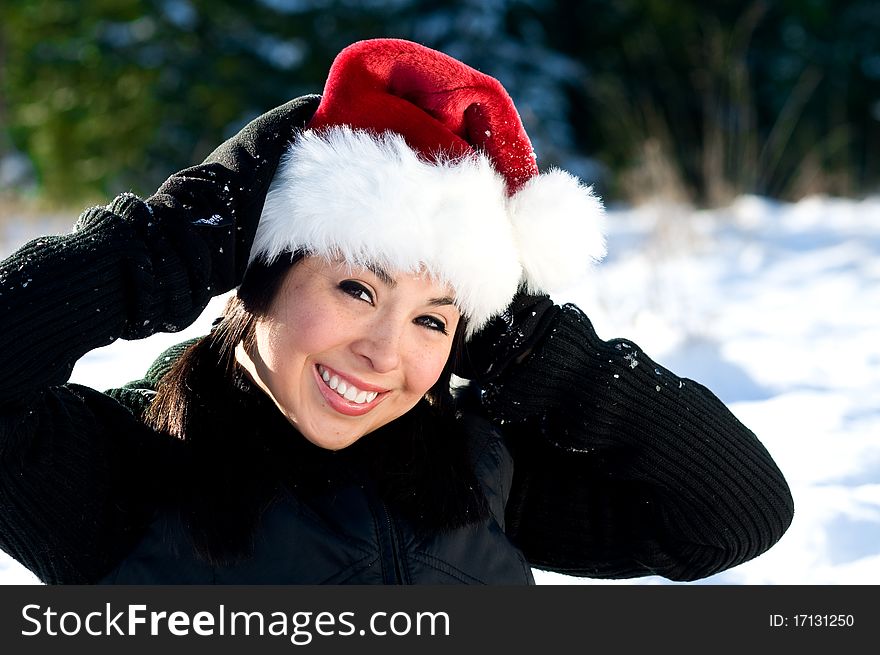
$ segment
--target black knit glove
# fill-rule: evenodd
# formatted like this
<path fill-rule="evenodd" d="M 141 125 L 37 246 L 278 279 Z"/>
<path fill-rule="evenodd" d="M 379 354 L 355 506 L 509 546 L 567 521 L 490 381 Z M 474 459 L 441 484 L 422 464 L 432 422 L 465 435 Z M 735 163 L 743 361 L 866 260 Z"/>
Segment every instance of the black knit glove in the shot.
<path fill-rule="evenodd" d="M 234 228 L 234 234 L 224 247 L 233 250 L 224 254 L 232 259 L 233 266 L 225 279 L 216 280 L 215 295 L 233 288 L 241 282 L 267 193 L 282 154 L 294 137 L 295 130 L 303 127 L 316 110 L 320 97 L 315 94 L 294 99 L 254 119 L 233 137 L 222 144 L 200 164 L 173 174 L 147 202 L 156 215 L 173 220 L 182 219 L 209 228 Z"/>
<path fill-rule="evenodd" d="M 604 341 L 597 336 L 589 319 L 577 306 L 571 304 L 555 308 L 550 318 L 544 322 L 542 339 L 535 340 L 527 357 L 517 364 L 509 366 L 504 375 L 487 381 L 481 388 L 481 404 L 493 420 L 516 423 L 539 420 L 541 432 L 567 449 L 578 449 L 588 440 L 599 437 L 595 430 L 608 428 L 605 424 L 591 427 L 587 430 L 571 427 L 592 424 L 593 419 L 608 410 L 612 413 L 630 411 L 629 405 L 636 403 L 646 407 L 671 401 L 679 394 L 681 379 L 647 357 L 636 344 L 623 339 Z"/>
<path fill-rule="evenodd" d="M 605 368 L 613 366 L 609 359 L 618 359 L 610 353 L 626 356 L 620 349 L 599 340 L 586 316 L 571 304 L 563 307 L 554 307 L 548 320 L 544 322 L 544 329 L 540 339 L 533 339 L 527 355 L 514 365 L 506 367 L 503 375 L 486 380 L 481 386 L 481 404 L 493 420 L 516 423 L 537 419 L 543 422 L 548 417 L 570 416 L 572 411 L 560 411 L 566 402 L 579 401 L 593 393 L 597 384 L 604 386 Z M 603 371 L 593 379 L 593 366 Z M 578 402 L 578 407 L 582 409 L 582 402 Z"/>
<path fill-rule="evenodd" d="M 65 257 L 80 258 L 86 268 L 105 271 L 114 284 L 103 284 L 106 295 L 102 316 L 109 319 L 107 304 L 119 308 L 114 292 L 124 297 L 121 329 L 107 326 L 112 338 L 140 339 L 159 331 L 175 332 L 193 323 L 213 296 L 223 294 L 241 283 L 268 189 L 283 152 L 315 111 L 320 98 L 314 95 L 297 98 L 249 122 L 240 132 L 217 148 L 202 164 L 174 173 L 146 202 L 131 193 L 122 194 L 105 207 L 93 207 L 82 213 L 71 236 L 59 245 Z"/>
<path fill-rule="evenodd" d="M 548 439 L 567 450 L 586 449 L 607 438 L 612 441 L 618 438 L 620 429 L 613 427 L 618 421 L 637 414 L 646 425 L 659 416 L 687 409 L 681 397 L 700 386 L 689 381 L 684 389 L 684 381 L 646 356 L 636 344 L 622 339 L 604 341 L 598 337 L 588 317 L 575 305 L 568 304 L 558 308 L 544 328 L 545 333 L 521 362 L 508 367 L 505 374 L 482 385 L 481 404 L 493 420 L 514 423 L 531 422 Z M 720 405 L 713 395 L 712 402 Z"/>
<path fill-rule="evenodd" d="M 521 288 L 505 311 L 495 317 L 475 335 L 467 343 L 455 371 L 457 376 L 481 383 L 502 379 L 509 366 L 527 355 L 535 344 L 539 342 L 559 309 L 547 295 L 533 295 Z"/>

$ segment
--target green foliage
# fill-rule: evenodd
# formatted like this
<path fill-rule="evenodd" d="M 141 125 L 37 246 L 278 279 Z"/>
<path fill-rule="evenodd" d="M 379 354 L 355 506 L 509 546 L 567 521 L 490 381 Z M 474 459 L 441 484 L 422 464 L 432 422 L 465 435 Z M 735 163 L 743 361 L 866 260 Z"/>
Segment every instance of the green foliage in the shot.
<path fill-rule="evenodd" d="M 12 1 L 4 3 L 2 21 L 5 68 L 3 95 L 10 133 L 14 142 L 32 158 L 46 193 L 63 197 L 85 195 L 122 171 L 136 167 L 144 149 L 149 145 L 154 127 L 148 117 L 156 112 L 156 100 L 147 91 L 155 85 L 156 70 L 137 66 L 123 49 L 112 45 L 102 34 L 109 25 L 138 20 L 144 4 L 138 0 L 88 2 L 90 11 L 83 11 L 80 2 L 29 3 Z"/>
<path fill-rule="evenodd" d="M 333 55 L 354 40 L 383 36 L 410 38 L 445 51 L 502 80 L 516 102 L 543 165 L 561 164 L 591 180 L 598 179 L 605 197 L 630 199 L 659 194 L 715 205 L 745 191 L 792 199 L 816 191 L 848 194 L 874 191 L 880 178 L 880 8 L 874 0 L 756 0 L 751 2 L 676 0 L 251 0 L 4 0 L 0 9 L 0 156 L 10 148 L 26 154 L 33 163 L 44 196 L 75 204 L 85 199 L 101 200 L 123 189 L 148 194 L 172 171 L 195 163 L 254 116 L 301 93 L 320 91 Z"/>
<path fill-rule="evenodd" d="M 591 117 L 574 123 L 581 146 L 589 149 L 615 169 L 614 191 L 623 196 L 663 192 L 711 204 L 726 202 L 734 194 L 749 192 L 793 199 L 812 192 L 857 193 L 876 189 L 880 174 L 876 157 L 880 119 L 880 6 L 871 1 L 791 0 L 705 3 L 685 1 L 636 0 L 559 2 L 559 11 L 547 16 L 549 30 L 558 36 L 557 47 L 583 63 L 588 72 L 571 94 L 574 114 Z"/>
<path fill-rule="evenodd" d="M 41 2 L 9 0 L 2 5 L 3 99 L 6 128 L 14 146 L 32 158 L 44 195 L 63 201 L 105 197 L 125 188 L 146 194 L 173 171 L 195 163 L 254 116 L 300 93 L 320 91 L 330 58 L 345 44 L 346 37 L 327 38 L 319 45 L 314 36 L 332 29 L 316 9 L 293 14 L 275 12 L 259 3 L 197 0 L 45 0 Z"/>

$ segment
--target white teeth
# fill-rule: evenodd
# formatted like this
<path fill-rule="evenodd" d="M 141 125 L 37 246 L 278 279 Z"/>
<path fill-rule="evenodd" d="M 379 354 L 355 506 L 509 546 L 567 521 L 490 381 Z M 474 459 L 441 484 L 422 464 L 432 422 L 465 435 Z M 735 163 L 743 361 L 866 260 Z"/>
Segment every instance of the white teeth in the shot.
<path fill-rule="evenodd" d="M 372 402 L 378 396 L 378 392 L 371 392 L 363 391 L 345 381 L 340 379 L 337 375 L 332 374 L 322 366 L 318 366 L 319 373 L 326 384 L 347 400 L 360 404 Z"/>

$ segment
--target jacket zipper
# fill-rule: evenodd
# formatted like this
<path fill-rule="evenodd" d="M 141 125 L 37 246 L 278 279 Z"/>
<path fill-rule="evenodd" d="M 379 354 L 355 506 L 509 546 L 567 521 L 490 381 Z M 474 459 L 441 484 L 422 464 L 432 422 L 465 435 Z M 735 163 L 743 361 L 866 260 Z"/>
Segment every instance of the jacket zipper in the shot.
<path fill-rule="evenodd" d="M 385 503 L 371 490 L 370 499 L 374 509 L 377 523 L 377 529 L 384 584 L 400 584 L 404 582 L 401 570 L 400 561 L 393 522 Z"/>

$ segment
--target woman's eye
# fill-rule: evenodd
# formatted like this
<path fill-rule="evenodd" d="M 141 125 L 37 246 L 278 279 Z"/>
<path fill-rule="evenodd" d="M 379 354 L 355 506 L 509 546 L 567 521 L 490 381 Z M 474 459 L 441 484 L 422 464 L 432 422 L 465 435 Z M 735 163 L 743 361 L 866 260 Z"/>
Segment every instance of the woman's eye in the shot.
<path fill-rule="evenodd" d="M 346 280 L 339 283 L 339 288 L 345 293 L 359 300 L 373 304 L 374 301 L 371 292 L 363 285 L 355 281 L 350 280 Z"/>
<path fill-rule="evenodd" d="M 448 334 L 445 323 L 436 317 L 424 315 L 426 316 L 421 316 L 416 319 L 417 323 L 429 329 L 437 331 L 443 334 Z"/>

